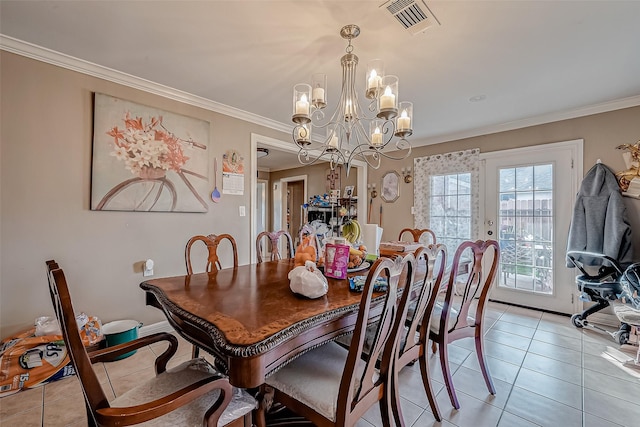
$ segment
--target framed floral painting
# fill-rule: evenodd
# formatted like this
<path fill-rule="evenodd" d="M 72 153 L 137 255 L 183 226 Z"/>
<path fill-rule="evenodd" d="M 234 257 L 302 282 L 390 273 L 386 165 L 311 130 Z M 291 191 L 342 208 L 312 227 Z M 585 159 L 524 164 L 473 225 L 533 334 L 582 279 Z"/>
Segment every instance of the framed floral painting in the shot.
<path fill-rule="evenodd" d="M 208 206 L 204 197 L 209 191 L 208 147 L 210 122 L 161 110 L 102 94 L 96 93 L 94 103 L 94 121 L 91 210 L 190 212 L 207 212 Z"/>

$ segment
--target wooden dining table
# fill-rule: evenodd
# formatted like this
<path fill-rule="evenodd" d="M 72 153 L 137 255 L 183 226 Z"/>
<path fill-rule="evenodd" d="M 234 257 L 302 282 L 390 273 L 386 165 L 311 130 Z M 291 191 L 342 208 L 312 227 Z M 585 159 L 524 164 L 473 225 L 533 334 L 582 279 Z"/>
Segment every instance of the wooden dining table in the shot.
<path fill-rule="evenodd" d="M 348 280 L 328 279 L 328 292 L 320 298 L 310 299 L 294 293 L 290 290 L 288 275 L 294 266 L 292 258 L 224 269 L 214 273 L 205 273 L 154 279 L 142 282 L 140 286 L 146 293 L 146 303 L 162 310 L 170 323 L 181 336 L 215 356 L 217 367 L 225 372 L 234 386 L 245 388 L 254 388 L 262 385 L 270 374 L 305 352 L 352 331 L 355 325 L 361 294 L 350 290 Z M 374 317 L 381 304 L 374 303 L 384 299 L 381 292 L 374 300 L 372 311 Z M 367 270 L 352 274 L 367 275 Z"/>

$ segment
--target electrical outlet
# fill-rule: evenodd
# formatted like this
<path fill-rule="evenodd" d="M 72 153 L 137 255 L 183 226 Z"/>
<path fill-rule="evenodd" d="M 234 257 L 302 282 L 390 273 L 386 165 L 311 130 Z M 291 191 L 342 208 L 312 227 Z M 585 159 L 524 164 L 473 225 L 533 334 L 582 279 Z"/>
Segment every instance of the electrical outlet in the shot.
<path fill-rule="evenodd" d="M 413 205 L 411 208 L 411 214 L 414 215 L 415 215 L 415 208 Z"/>

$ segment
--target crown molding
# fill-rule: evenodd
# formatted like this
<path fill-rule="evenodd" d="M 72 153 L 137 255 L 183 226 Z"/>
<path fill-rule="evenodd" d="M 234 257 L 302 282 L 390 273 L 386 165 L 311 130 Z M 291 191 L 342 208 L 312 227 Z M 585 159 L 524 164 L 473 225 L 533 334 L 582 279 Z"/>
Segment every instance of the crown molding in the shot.
<path fill-rule="evenodd" d="M 0 49 L 9 52 L 74 71 L 161 96 L 211 111 L 243 120 L 269 128 L 287 133 L 291 131 L 290 126 L 274 120 L 204 98 L 141 78 L 106 67 L 30 43 L 14 38 L 0 34 Z"/>
<path fill-rule="evenodd" d="M 11 37 L 0 33 L 0 49 L 43 62 L 140 90 L 151 93 L 191 105 L 286 133 L 291 133 L 291 126 L 277 121 L 163 85 L 125 73 Z M 640 95 L 638 95 L 570 110 L 556 112 L 528 118 L 457 132 L 430 137 L 411 141 L 414 148 L 419 146 L 436 144 L 512 130 L 617 110 L 640 105 Z"/>

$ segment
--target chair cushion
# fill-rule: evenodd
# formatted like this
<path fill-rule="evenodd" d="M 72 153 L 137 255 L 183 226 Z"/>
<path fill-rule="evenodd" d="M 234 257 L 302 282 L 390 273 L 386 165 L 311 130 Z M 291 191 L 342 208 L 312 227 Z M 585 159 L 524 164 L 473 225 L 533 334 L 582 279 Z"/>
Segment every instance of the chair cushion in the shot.
<path fill-rule="evenodd" d="M 306 353 L 267 378 L 266 383 L 313 409 L 331 421 L 335 421 L 337 408 L 338 393 L 348 352 L 349 351 L 334 342 L 330 342 L 322 346 Z M 357 368 L 357 372 L 362 372 L 364 368 L 364 362 L 359 359 Z M 360 384 L 354 384 L 355 388 Z"/>
<path fill-rule="evenodd" d="M 128 391 L 110 402 L 111 407 L 125 407 L 145 403 L 167 395 L 199 380 L 218 373 L 205 359 L 194 359 L 185 362 Z M 137 425 L 152 426 L 185 426 L 202 427 L 204 415 L 219 396 L 219 391 L 215 390 L 182 407 L 163 416 Z M 233 399 L 219 419 L 218 426 L 223 426 L 245 415 L 257 407 L 257 402 L 251 395 L 244 390 L 233 387 Z"/>

